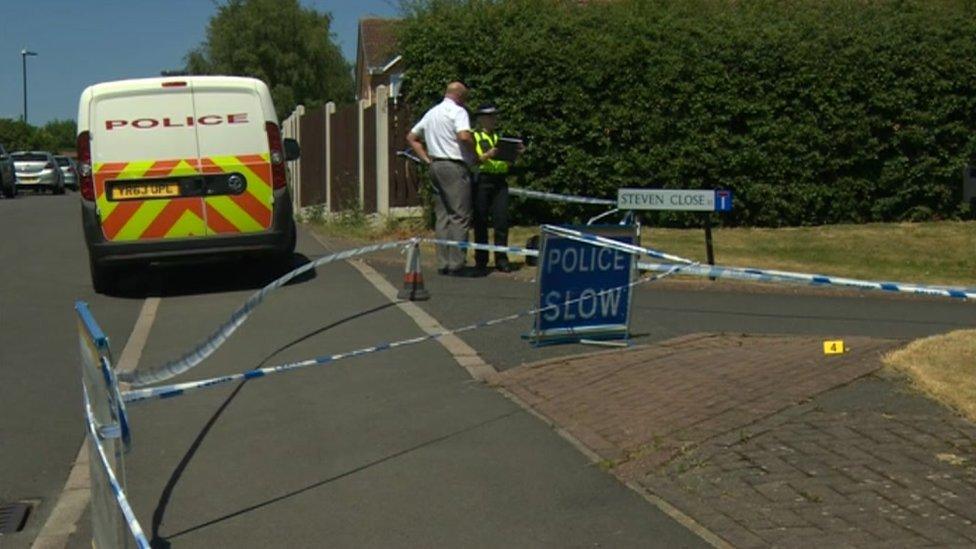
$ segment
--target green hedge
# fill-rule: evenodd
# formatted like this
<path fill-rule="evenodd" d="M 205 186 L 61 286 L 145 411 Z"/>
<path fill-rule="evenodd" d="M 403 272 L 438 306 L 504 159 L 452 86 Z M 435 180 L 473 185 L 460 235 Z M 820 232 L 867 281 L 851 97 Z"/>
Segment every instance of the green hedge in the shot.
<path fill-rule="evenodd" d="M 961 202 L 961 168 L 976 157 L 976 0 L 704 0 L 588 2 L 541 0 L 418 1 L 408 3 L 400 43 L 407 66 L 407 100 L 418 110 L 437 102 L 447 81 L 460 77 L 474 89 L 470 104 L 493 99 L 503 108 L 502 125 L 530 139 L 521 183 L 535 189 L 614 198 L 617 187 L 728 188 L 736 192 L 735 212 L 724 218 L 727 223 L 766 226 L 953 218 L 968 212 Z M 521 216 L 536 221 L 585 215 L 593 209 L 526 202 Z M 688 215 L 658 214 L 659 221 L 675 224 L 694 222 Z"/>

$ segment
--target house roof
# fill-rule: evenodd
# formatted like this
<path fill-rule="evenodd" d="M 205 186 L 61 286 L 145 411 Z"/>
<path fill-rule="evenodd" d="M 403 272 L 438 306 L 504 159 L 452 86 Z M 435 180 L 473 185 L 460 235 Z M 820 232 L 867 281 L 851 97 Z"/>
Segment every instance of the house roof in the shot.
<path fill-rule="evenodd" d="M 359 35 L 360 47 L 367 69 L 381 69 L 390 63 L 398 54 L 396 30 L 399 21 L 395 19 L 365 18 L 360 20 Z"/>

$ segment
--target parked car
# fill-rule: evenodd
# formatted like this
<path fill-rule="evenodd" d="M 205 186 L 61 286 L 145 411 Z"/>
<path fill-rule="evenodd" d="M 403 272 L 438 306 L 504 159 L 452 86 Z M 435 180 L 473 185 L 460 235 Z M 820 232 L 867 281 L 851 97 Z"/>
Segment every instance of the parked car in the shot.
<path fill-rule="evenodd" d="M 250 78 L 213 76 L 185 76 L 127 80 L 94 84 L 83 91 L 79 104 L 77 146 L 83 229 L 89 253 L 92 282 L 96 293 L 110 292 L 120 272 L 130 265 L 164 260 L 247 255 L 272 257 L 290 261 L 295 247 L 296 231 L 285 173 L 285 162 L 299 157 L 297 141 L 282 139 L 269 89 L 264 82 Z"/>
<path fill-rule="evenodd" d="M 16 179 L 13 160 L 1 143 L 0 145 L 0 192 L 7 198 L 13 198 L 16 194 Z"/>
<path fill-rule="evenodd" d="M 37 151 L 26 152 L 22 151 L 12 154 L 17 182 L 17 188 L 46 189 L 55 194 L 64 194 L 65 190 L 63 173 L 58 167 L 53 155 L 49 152 Z"/>
<path fill-rule="evenodd" d="M 77 163 L 72 157 L 63 156 L 57 155 L 55 159 L 64 176 L 64 185 L 68 188 L 77 191 L 78 187 Z"/>

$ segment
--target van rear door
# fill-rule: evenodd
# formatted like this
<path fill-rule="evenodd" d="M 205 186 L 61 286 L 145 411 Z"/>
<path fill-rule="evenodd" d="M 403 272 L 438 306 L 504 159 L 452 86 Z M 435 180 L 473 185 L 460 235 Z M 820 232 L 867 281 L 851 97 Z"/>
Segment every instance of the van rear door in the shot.
<path fill-rule="evenodd" d="M 213 80 L 195 81 L 194 99 L 198 122 L 197 128 L 202 172 L 206 174 L 223 174 L 227 184 L 211 188 L 204 199 L 208 234 L 251 233 L 265 231 L 271 226 L 273 202 L 272 178 L 268 138 L 265 127 L 266 114 L 262 106 L 261 96 L 253 83 Z"/>
<path fill-rule="evenodd" d="M 197 127 L 193 99 L 192 82 L 151 80 L 94 92 L 89 108 L 93 177 L 98 211 L 103 233 L 108 241 L 128 241 L 206 236 L 206 217 L 200 179 L 200 158 L 197 143 Z"/>

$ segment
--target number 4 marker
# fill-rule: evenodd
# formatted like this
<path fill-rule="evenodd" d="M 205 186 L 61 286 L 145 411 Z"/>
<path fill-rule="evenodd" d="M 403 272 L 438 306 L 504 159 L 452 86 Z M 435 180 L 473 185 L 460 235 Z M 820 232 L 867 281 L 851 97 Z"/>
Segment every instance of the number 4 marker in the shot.
<path fill-rule="evenodd" d="M 839 354 L 843 354 L 845 351 L 844 341 L 840 340 L 831 340 L 823 342 L 823 351 L 825 355 Z"/>

